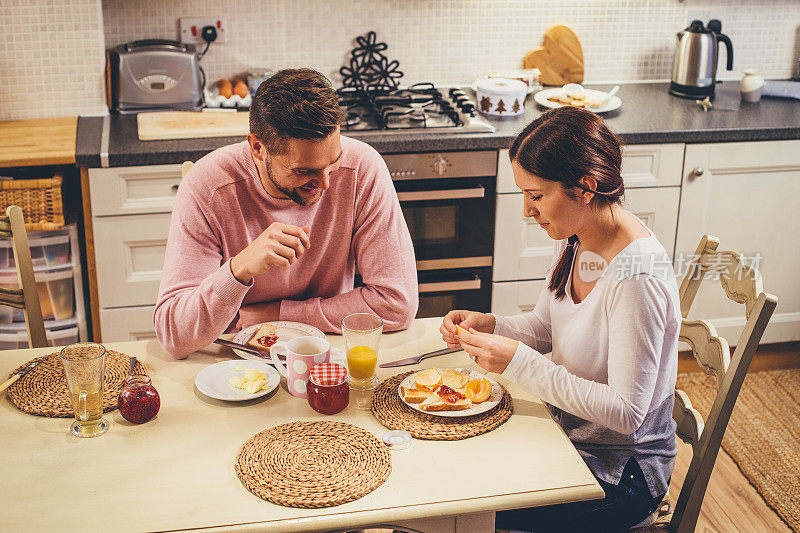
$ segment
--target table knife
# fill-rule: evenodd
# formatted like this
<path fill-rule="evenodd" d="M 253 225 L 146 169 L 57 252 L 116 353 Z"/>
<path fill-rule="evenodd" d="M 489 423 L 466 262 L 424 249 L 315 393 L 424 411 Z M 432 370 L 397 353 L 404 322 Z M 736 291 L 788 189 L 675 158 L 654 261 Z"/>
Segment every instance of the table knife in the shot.
<path fill-rule="evenodd" d="M 430 352 L 424 354 L 378 365 L 382 368 L 385 368 L 403 366 L 417 364 L 423 360 L 432 357 L 453 353 L 462 350 L 462 348 L 448 348 Z"/>
<path fill-rule="evenodd" d="M 214 343 L 224 346 L 234 348 L 249 354 L 257 356 L 266 359 L 268 363 L 271 360 L 269 351 L 265 350 L 261 350 L 250 346 L 219 338 L 217 338 Z M 285 356 L 281 354 L 278 354 L 278 358 L 281 362 L 285 362 Z"/>
<path fill-rule="evenodd" d="M 26 374 L 35 367 L 39 363 L 36 361 L 22 368 L 3 383 L 0 386 L 0 394 L 4 391 L 20 378 Z"/>

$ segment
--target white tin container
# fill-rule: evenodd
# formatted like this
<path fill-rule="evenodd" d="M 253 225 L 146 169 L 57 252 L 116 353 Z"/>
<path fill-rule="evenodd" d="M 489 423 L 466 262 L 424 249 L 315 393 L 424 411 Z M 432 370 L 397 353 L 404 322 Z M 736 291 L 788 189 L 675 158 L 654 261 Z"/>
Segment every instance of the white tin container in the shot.
<path fill-rule="evenodd" d="M 494 116 L 518 116 L 524 114 L 524 104 L 528 87 L 526 83 L 518 80 L 503 78 L 489 78 L 477 81 L 477 109 L 484 114 Z"/>

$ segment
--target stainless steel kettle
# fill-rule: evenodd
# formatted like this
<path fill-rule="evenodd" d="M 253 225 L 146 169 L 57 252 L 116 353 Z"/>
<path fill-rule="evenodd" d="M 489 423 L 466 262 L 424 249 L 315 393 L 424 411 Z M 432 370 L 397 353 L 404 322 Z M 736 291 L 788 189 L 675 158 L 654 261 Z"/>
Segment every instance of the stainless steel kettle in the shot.
<path fill-rule="evenodd" d="M 719 47 L 718 42 L 722 41 L 727 49 L 727 70 L 733 70 L 733 47 L 729 37 L 721 33 L 721 22 L 715 19 L 710 21 L 705 28 L 700 20 L 694 20 L 686 29 L 676 34 L 677 42 L 674 59 L 672 79 L 669 92 L 674 95 L 687 98 L 701 98 L 714 95 Z"/>

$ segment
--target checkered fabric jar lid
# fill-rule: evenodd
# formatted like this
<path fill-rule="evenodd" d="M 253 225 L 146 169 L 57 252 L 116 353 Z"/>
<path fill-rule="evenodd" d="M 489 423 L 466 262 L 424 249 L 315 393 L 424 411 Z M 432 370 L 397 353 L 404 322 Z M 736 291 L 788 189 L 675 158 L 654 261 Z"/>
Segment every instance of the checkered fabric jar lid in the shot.
<path fill-rule="evenodd" d="M 327 387 L 341 385 L 345 381 L 347 374 L 347 369 L 343 365 L 336 363 L 322 363 L 314 366 L 310 372 L 310 379 L 314 384 Z"/>

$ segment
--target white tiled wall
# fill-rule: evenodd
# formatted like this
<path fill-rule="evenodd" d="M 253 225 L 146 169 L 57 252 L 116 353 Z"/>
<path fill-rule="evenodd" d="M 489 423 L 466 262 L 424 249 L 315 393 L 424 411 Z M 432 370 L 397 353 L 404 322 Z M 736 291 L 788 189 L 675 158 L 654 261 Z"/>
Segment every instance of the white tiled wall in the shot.
<path fill-rule="evenodd" d="M 0 119 L 34 118 L 98 113 L 105 109 L 103 93 L 104 45 L 100 0 L 1 0 L 0 5 L 0 20 L 3 26 L 0 32 Z"/>
<path fill-rule="evenodd" d="M 574 28 L 583 43 L 587 81 L 661 80 L 670 78 L 675 32 L 685 26 L 688 9 L 722 12 L 723 30 L 734 41 L 735 73 L 720 72 L 720 79 L 737 79 L 742 68 L 759 67 L 766 77 L 787 77 L 794 74 L 800 49 L 800 0 L 603 0 L 104 0 L 85 0 L 2 0 L 0 16 L 6 25 L 0 37 L 0 119 L 73 114 L 102 106 L 103 48 L 142 38 L 178 38 L 177 19 L 183 16 L 226 16 L 228 42 L 212 46 L 202 62 L 210 81 L 258 67 L 311 66 L 338 81 L 338 68 L 346 62 L 354 37 L 373 29 L 389 46 L 386 55 L 399 61 L 407 83 L 430 80 L 440 83 L 467 83 L 487 72 L 518 68 L 525 53 L 541 44 L 542 33 L 551 25 L 562 22 Z"/>
<path fill-rule="evenodd" d="M 107 0 L 103 2 L 106 41 L 109 46 L 147 37 L 176 38 L 176 20 L 182 16 L 227 16 L 229 42 L 211 47 L 203 62 L 210 81 L 258 66 L 311 66 L 330 76 L 337 76 L 357 35 L 373 30 L 389 45 L 386 55 L 399 61 L 407 82 L 431 80 L 441 83 L 468 83 L 488 71 L 518 68 L 526 52 L 541 45 L 542 33 L 552 24 L 565 23 L 574 29 L 583 43 L 587 81 L 669 79 L 671 75 L 676 31 L 686 26 L 687 9 L 723 10 L 723 30 L 734 42 L 736 68 L 757 67 L 773 78 L 790 76 L 800 48 L 800 1 L 691 0 L 681 3 L 677 0 L 248 0 L 244 1 L 196 0 L 170 1 L 162 0 Z"/>

